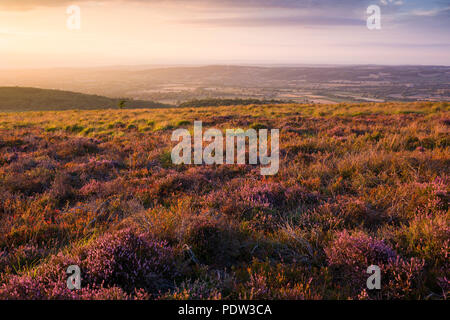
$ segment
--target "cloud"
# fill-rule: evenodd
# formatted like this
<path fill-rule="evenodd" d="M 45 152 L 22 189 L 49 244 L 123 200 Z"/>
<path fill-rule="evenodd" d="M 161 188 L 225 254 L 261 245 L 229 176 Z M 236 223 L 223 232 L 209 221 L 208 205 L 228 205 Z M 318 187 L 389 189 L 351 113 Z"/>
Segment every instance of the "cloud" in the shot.
<path fill-rule="evenodd" d="M 415 9 L 401 13 L 397 18 L 402 24 L 424 30 L 429 29 L 446 31 L 450 26 L 450 7 L 446 7 L 444 8 L 420 9 Z"/>
<path fill-rule="evenodd" d="M 399 6 L 404 4 L 405 3 L 401 0 L 380 0 L 380 3 L 383 5 L 387 5 L 391 4 Z"/>
<path fill-rule="evenodd" d="M 207 4 L 215 6 L 234 7 L 263 8 L 282 8 L 289 9 L 298 8 L 302 9 L 307 8 L 326 8 L 331 11 L 341 8 L 357 8 L 366 6 L 372 1 L 368 0 L 190 0 L 171 0 L 178 2 L 195 2 L 199 4 Z"/>
<path fill-rule="evenodd" d="M 0 0 L 0 8 L 8 10 L 27 10 L 34 9 L 40 7 L 48 7 L 63 6 L 72 4 L 75 1 L 67 0 Z M 85 2 L 90 0 L 77 0 L 77 2 Z"/>
<path fill-rule="evenodd" d="M 363 6 L 371 1 L 369 0 L 0 0 L 0 8 L 15 10 L 29 10 L 37 7 L 54 6 L 65 6 L 71 4 L 75 4 L 83 2 L 126 2 L 145 3 L 150 4 L 155 3 L 178 4 L 187 4 L 195 6 L 222 7 L 255 8 L 328 8 L 331 10 L 338 8 L 347 8 L 351 7 L 356 8 Z"/>
<path fill-rule="evenodd" d="M 411 15 L 416 16 L 436 17 L 437 16 L 448 16 L 450 12 L 450 7 L 446 7 L 448 8 L 437 8 L 425 10 L 421 9 L 414 10 L 410 12 Z"/>
<path fill-rule="evenodd" d="M 193 19 L 177 21 L 181 23 L 199 25 L 210 25 L 230 27 L 258 27 L 270 25 L 271 26 L 352 26 L 356 25 L 363 26 L 365 25 L 365 20 L 352 18 L 317 16 L 284 16 L 280 17 L 239 17 L 225 18 L 203 19 Z"/>
<path fill-rule="evenodd" d="M 448 6 L 448 0 L 431 0 L 427 1 L 407 0 L 0 0 L 0 7 L 10 9 L 17 10 L 32 9 L 37 7 L 54 6 L 64 6 L 86 2 L 101 2 L 105 3 L 110 2 L 157 4 L 183 4 L 192 6 L 207 7 L 224 7 L 247 8 L 270 8 L 301 9 L 310 8 L 325 9 L 330 11 L 366 8 L 369 5 L 379 3 L 384 7 L 407 6 L 419 8 L 433 4 L 438 9 Z"/>
<path fill-rule="evenodd" d="M 387 17 L 385 21 L 389 21 L 393 23 L 411 25 L 422 25 L 426 28 L 426 24 L 441 27 L 450 25 L 448 0 L 431 0 L 427 1 L 411 0 L 0 0 L 0 9 L 13 10 L 29 10 L 41 7 L 67 6 L 71 4 L 77 4 L 81 6 L 86 3 L 120 3 L 125 4 L 138 3 L 150 5 L 154 4 L 172 6 L 181 6 L 204 13 L 209 11 L 210 16 L 194 15 L 198 18 L 181 21 L 177 21 L 185 24 L 233 26 L 341 26 L 364 25 L 364 13 L 368 5 L 376 3 L 382 5 L 382 14 Z M 284 16 L 276 15 L 277 10 L 284 10 Z M 235 18 L 236 12 L 239 12 L 240 16 Z M 260 12 L 256 17 L 254 12 Z"/>
<path fill-rule="evenodd" d="M 372 47 L 377 46 L 375 47 L 398 48 L 409 48 L 413 49 L 420 48 L 431 48 L 444 49 L 450 47 L 450 43 L 414 43 L 394 42 L 360 42 L 351 44 L 347 43 L 337 44 L 337 46 L 344 47 L 359 47 L 363 46 Z"/>

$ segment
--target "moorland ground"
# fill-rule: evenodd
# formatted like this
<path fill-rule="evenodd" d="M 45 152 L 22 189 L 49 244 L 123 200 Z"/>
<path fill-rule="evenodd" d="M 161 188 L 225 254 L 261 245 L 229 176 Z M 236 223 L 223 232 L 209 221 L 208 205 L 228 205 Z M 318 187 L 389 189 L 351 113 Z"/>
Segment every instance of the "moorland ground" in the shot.
<path fill-rule="evenodd" d="M 258 105 L 197 108 L 0 113 L 0 299 L 369 299 L 446 299 L 450 289 L 449 264 L 450 232 L 448 203 L 450 156 L 450 118 L 448 102 L 317 105 Z M 258 165 L 173 165 L 170 156 L 174 144 L 170 139 L 173 129 L 181 127 L 192 129 L 194 120 L 202 120 L 204 128 L 280 128 L 280 169 L 277 175 L 262 177 Z M 382 273 L 382 288 L 373 292 L 366 289 L 366 268 L 372 264 L 380 266 Z M 69 291 L 66 284 L 68 265 L 80 265 L 82 272 L 82 290 Z"/>

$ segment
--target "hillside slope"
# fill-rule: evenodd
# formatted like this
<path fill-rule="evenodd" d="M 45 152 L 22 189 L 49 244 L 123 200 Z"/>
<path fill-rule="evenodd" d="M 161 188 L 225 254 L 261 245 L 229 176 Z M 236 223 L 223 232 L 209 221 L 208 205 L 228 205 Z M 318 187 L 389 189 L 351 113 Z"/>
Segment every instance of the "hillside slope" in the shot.
<path fill-rule="evenodd" d="M 82 110 L 97 109 L 117 108 L 122 99 L 115 99 L 102 96 L 85 94 L 67 91 L 43 89 L 23 87 L 0 87 L 0 111 L 33 111 L 56 110 L 84 109 Z M 134 100 L 127 100 L 124 108 L 146 108 L 167 107 L 168 105 L 150 101 Z"/>

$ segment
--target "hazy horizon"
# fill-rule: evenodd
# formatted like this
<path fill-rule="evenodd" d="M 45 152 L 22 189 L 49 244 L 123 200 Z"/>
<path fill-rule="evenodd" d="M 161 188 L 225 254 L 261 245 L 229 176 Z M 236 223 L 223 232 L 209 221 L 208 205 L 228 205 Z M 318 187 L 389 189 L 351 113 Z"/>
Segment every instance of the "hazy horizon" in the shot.
<path fill-rule="evenodd" d="M 424 1 L 410 0 L 343 0 L 338 2 L 329 0 L 259 0 L 189 0 L 146 1 L 138 0 L 26 0 L 20 1 L 2 0 L 0 4 L 0 69 L 133 66 L 146 65 L 312 65 L 421 65 L 450 66 L 448 31 L 450 24 L 450 2 L 441 0 Z M 378 5 L 381 9 L 381 30 L 369 30 L 366 25 L 367 9 L 371 5 Z M 77 5 L 81 9 L 80 30 L 69 30 L 66 22 L 71 15 L 66 12 L 69 5 Z"/>
<path fill-rule="evenodd" d="M 149 68 L 153 69 L 160 68 L 180 68 L 184 67 L 191 68 L 189 67 L 196 68 L 216 66 L 247 67 L 279 68 L 291 68 L 302 67 L 306 68 L 311 67 L 362 67 L 366 66 L 383 67 L 450 67 L 450 64 L 446 65 L 442 64 L 344 64 L 346 63 L 338 64 L 339 63 L 333 64 L 320 63 L 316 64 L 298 63 L 272 63 L 268 62 L 264 63 L 236 62 L 236 63 L 224 61 L 223 62 L 199 63 L 180 63 L 166 64 L 162 63 L 148 64 L 118 64 L 116 65 L 112 64 L 85 66 L 71 66 L 67 65 L 34 67 L 22 68 L 14 66 L 12 67 L 0 67 L 0 70 L 10 71 L 15 70 L 27 71 L 34 70 L 68 69 L 138 69 Z"/>

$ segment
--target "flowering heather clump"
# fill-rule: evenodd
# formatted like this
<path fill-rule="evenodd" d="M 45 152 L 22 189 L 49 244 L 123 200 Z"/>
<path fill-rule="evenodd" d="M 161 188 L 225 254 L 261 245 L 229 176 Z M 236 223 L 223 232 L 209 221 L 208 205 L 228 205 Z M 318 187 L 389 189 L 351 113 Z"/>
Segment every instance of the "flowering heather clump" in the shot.
<path fill-rule="evenodd" d="M 98 151 L 98 143 L 100 142 L 94 139 L 86 138 L 72 138 L 67 141 L 62 142 L 54 146 L 52 150 L 56 153 L 56 157 L 64 159 L 69 159 L 73 157 L 81 156 Z"/>
<path fill-rule="evenodd" d="M 124 230 L 113 234 L 108 234 L 83 248 L 74 256 L 60 254 L 38 269 L 35 276 L 23 275 L 9 278 L 0 290 L 0 298 L 11 299 L 77 299 L 128 298 L 141 297 L 171 288 L 174 278 L 179 275 L 175 251 L 164 242 L 151 240 L 144 234 L 137 234 L 130 230 Z M 66 268 L 70 265 L 79 265 L 83 273 L 82 279 L 83 291 L 70 291 L 66 286 Z"/>
<path fill-rule="evenodd" d="M 121 287 L 112 287 L 108 288 L 100 287 L 87 287 L 77 291 L 71 291 L 65 286 L 65 282 L 46 282 L 47 278 L 39 277 L 32 278 L 31 276 L 13 276 L 8 281 L 8 283 L 0 287 L 0 299 L 9 300 L 24 300 L 28 299 L 39 300 L 71 300 L 75 299 L 80 300 L 117 300 L 140 299 L 148 298 L 148 295 L 138 291 L 132 294 L 127 294 Z"/>
<path fill-rule="evenodd" d="M 396 253 L 382 241 L 374 239 L 367 235 L 362 233 L 352 236 L 346 230 L 337 235 L 337 238 L 324 250 L 330 267 L 334 272 L 336 280 L 342 282 L 349 281 L 356 290 L 363 287 L 366 276 L 366 270 L 369 265 L 376 265 L 385 264 L 396 258 Z"/>
<path fill-rule="evenodd" d="M 117 162 L 109 160 L 97 160 L 90 157 L 89 161 L 81 163 L 70 163 L 65 166 L 68 167 L 70 173 L 79 176 L 81 180 L 86 182 L 91 179 L 95 179 L 103 181 L 109 180 L 117 174 L 116 169 L 119 165 Z"/>
<path fill-rule="evenodd" d="M 237 179 L 231 181 L 226 190 L 207 196 L 207 201 L 213 206 L 221 209 L 232 214 L 249 212 L 255 209 L 261 209 L 280 210 L 293 208 L 297 205 L 318 201 L 315 195 L 307 193 L 299 186 L 287 187 L 280 183 L 268 181 L 261 181 L 252 179 L 246 180 Z"/>
<path fill-rule="evenodd" d="M 20 272 L 22 268 L 29 268 L 33 266 L 39 262 L 39 260 L 46 256 L 46 250 L 37 246 L 33 244 L 27 244 L 9 250 L 0 251 L 0 271 L 4 272 L 5 271 L 9 272 L 16 273 Z"/>
<path fill-rule="evenodd" d="M 79 189 L 79 195 L 86 197 L 92 196 L 107 197 L 114 195 L 118 195 L 126 192 L 126 188 L 124 187 L 124 183 L 123 179 L 119 178 L 110 181 L 102 182 L 94 179 L 89 181 L 89 182 Z"/>
<path fill-rule="evenodd" d="M 171 172 L 160 179 L 154 186 L 154 193 L 156 198 L 163 200 L 169 196 L 181 192 L 191 190 L 197 190 L 202 183 L 205 185 L 209 182 L 202 174 L 187 174 L 175 172 Z"/>
<path fill-rule="evenodd" d="M 448 209 L 449 199 L 449 195 L 447 189 L 448 182 L 450 179 L 450 177 L 447 176 L 443 177 L 438 177 L 434 179 L 431 183 L 427 183 L 417 184 L 417 188 L 425 190 L 429 192 L 429 196 L 428 201 L 425 205 L 421 210 L 424 214 L 434 215 L 438 212 L 446 212 Z"/>
<path fill-rule="evenodd" d="M 227 170 L 226 165 L 216 169 L 211 168 L 193 167 L 181 172 L 171 170 L 167 172 L 159 172 L 157 180 L 153 182 L 152 186 L 151 195 L 160 202 L 173 195 L 184 192 L 190 194 L 200 195 L 212 189 L 210 188 L 217 187 L 223 180 L 227 180 L 234 174 L 235 174 L 233 170 Z"/>
<path fill-rule="evenodd" d="M 438 284 L 442 290 L 442 293 L 445 299 L 447 299 L 450 293 L 450 280 L 446 277 L 441 277 L 443 278 L 438 278 Z"/>
<path fill-rule="evenodd" d="M 44 289 L 37 280 L 29 276 L 10 276 L 6 284 L 3 284 L 0 290 L 0 298 L 3 300 L 23 300 L 28 299 L 39 300 L 43 300 L 47 298 Z"/>
<path fill-rule="evenodd" d="M 94 284 L 108 286 L 119 286 L 129 292 L 137 288 L 143 288 L 150 292 L 157 292 L 171 287 L 171 280 L 177 276 L 177 268 L 174 250 L 165 243 L 149 239 L 143 234 L 138 235 L 130 230 L 125 230 L 112 235 L 106 235 L 89 247 L 86 254 L 86 258 L 83 262 L 84 269 L 87 274 L 87 281 Z"/>
<path fill-rule="evenodd" d="M 352 270 L 349 270 L 350 273 L 360 273 L 359 268 L 364 268 L 363 273 L 368 266 L 373 264 L 377 265 L 386 263 L 393 259 L 398 255 L 387 245 L 382 241 L 374 239 L 366 234 L 360 233 L 353 236 L 346 231 L 342 231 L 327 249 L 325 249 L 329 264 L 336 267 L 345 266 L 345 267 L 352 266 Z"/>
<path fill-rule="evenodd" d="M 69 290 L 66 285 L 67 276 L 66 271 L 67 266 L 81 263 L 78 258 L 69 257 L 59 254 L 50 258 L 49 262 L 45 263 L 36 268 L 35 272 L 31 273 L 27 272 L 9 277 L 4 282 L 0 287 L 0 298 L 13 300 L 32 299 L 36 300 L 41 299 L 75 299 L 79 296 L 77 292 Z"/>
<path fill-rule="evenodd" d="M 366 269 L 371 265 L 375 265 L 379 266 L 382 272 L 382 277 L 385 288 L 381 291 L 385 298 L 403 298 L 409 296 L 417 282 L 425 262 L 417 260 L 419 259 L 404 260 L 400 256 L 381 240 L 377 240 L 365 234 L 361 233 L 352 236 L 348 232 L 344 231 L 337 235 L 337 237 L 325 250 L 329 265 L 334 274 L 337 281 L 351 286 L 351 291 L 356 292 L 364 290 L 367 277 Z"/>
<path fill-rule="evenodd" d="M 450 144 L 448 104 L 428 102 L 411 103 L 376 103 L 325 105 L 263 105 L 183 109 L 96 110 L 84 111 L 4 113 L 0 122 L 0 299 L 367 299 L 449 299 L 450 246 L 449 177 Z M 172 129 L 201 119 L 206 126 L 220 129 L 262 127 L 280 129 L 280 168 L 275 176 L 261 176 L 259 165 L 174 165 L 171 160 Z M 71 291 L 67 288 L 67 268 L 72 264 L 81 268 L 82 289 Z M 381 268 L 381 291 L 366 288 L 367 268 L 373 264 Z"/>
<path fill-rule="evenodd" d="M 94 179 L 89 182 L 90 183 L 85 184 L 82 188 L 79 189 L 79 193 L 83 196 L 86 196 L 100 194 L 103 188 L 102 189 L 103 184 L 100 182 Z"/>
<path fill-rule="evenodd" d="M 239 194 L 243 200 L 251 207 L 260 208 L 272 208 L 281 207 L 289 204 L 293 201 L 299 201 L 302 195 L 300 190 L 296 187 L 285 188 L 281 184 L 270 182 L 269 183 L 263 182 L 255 182 L 254 183 L 250 182 L 245 184 L 240 191 Z"/>

